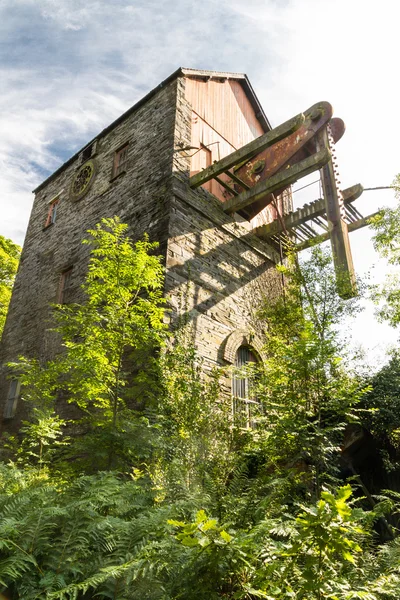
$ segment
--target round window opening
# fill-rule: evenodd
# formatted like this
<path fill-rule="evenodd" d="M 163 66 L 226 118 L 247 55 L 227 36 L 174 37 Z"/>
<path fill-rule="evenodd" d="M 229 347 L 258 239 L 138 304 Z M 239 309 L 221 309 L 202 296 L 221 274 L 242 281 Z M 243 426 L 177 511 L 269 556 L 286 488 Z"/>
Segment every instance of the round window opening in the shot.
<path fill-rule="evenodd" d="M 70 194 L 71 200 L 77 200 L 81 198 L 88 192 L 93 181 L 96 169 L 95 163 L 92 159 L 83 164 L 80 168 L 75 175 L 71 185 L 71 192 Z"/>

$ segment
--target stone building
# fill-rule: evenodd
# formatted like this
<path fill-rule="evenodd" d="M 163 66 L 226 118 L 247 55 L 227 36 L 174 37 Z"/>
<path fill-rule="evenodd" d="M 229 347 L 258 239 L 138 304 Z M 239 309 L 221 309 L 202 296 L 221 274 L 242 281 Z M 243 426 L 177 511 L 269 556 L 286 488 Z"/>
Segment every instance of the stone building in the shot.
<path fill-rule="evenodd" d="M 194 329 L 197 348 L 206 368 L 219 364 L 233 364 L 240 348 L 257 350 L 259 345 L 253 313 L 259 298 L 266 293 L 279 293 L 281 281 L 274 267 L 279 258 L 275 250 L 252 233 L 255 226 L 272 220 L 269 206 L 249 221 L 238 214 L 226 215 L 221 207 L 227 195 L 224 187 L 214 180 L 193 191 L 188 185 L 189 176 L 236 150 L 271 129 L 268 120 L 246 76 L 242 74 L 201 71 L 180 68 L 103 131 L 48 178 L 37 188 L 1 347 L 1 365 L 21 355 L 34 356 L 45 362 L 57 351 L 55 335 L 51 332 L 50 303 L 80 301 L 82 293 L 80 286 L 86 274 L 88 249 L 80 243 L 87 233 L 101 218 L 117 215 L 129 225 L 132 238 L 137 239 L 147 232 L 151 241 L 159 241 L 166 268 L 165 292 L 168 296 L 173 320 L 184 310 Z M 18 383 L 7 380 L 4 366 L 0 384 L 1 411 L 4 426 L 13 428 L 23 415 L 22 403 L 18 403 Z"/>

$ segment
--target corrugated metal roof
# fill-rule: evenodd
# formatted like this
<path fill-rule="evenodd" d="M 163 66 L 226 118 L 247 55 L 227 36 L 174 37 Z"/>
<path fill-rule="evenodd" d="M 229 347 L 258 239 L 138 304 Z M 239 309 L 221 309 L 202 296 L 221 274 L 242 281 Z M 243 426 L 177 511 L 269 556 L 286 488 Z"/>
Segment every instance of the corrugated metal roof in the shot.
<path fill-rule="evenodd" d="M 65 168 L 78 158 L 83 149 L 110 132 L 110 131 L 144 104 L 163 87 L 175 79 L 180 76 L 201 78 L 208 79 L 212 78 L 219 79 L 232 79 L 240 81 L 257 117 L 265 131 L 269 131 L 271 126 L 251 85 L 246 74 L 192 69 L 188 68 L 180 67 L 124 113 L 104 129 L 63 164 L 36 188 L 33 191 L 34 194 L 44 187 L 44 185 L 54 178 Z"/>

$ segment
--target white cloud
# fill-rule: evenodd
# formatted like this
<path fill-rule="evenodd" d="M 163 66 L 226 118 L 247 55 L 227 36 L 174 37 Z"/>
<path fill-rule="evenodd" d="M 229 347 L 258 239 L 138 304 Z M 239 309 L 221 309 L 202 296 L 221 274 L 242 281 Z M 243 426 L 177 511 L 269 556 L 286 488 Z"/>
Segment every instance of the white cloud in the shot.
<path fill-rule="evenodd" d="M 0 97 L 0 161 L 2 168 L 2 234 L 21 242 L 29 215 L 32 199 L 30 191 L 66 158 L 179 66 L 247 73 L 271 122 L 277 124 L 320 100 L 329 100 L 347 125 L 347 132 L 337 149 L 344 187 L 360 181 L 368 186 L 389 184 L 400 168 L 397 145 L 399 130 L 397 117 L 399 90 L 397 76 L 399 7 L 393 0 L 335 0 L 204 0 L 201 4 L 185 0 L 4 0 L 0 5 L 0 36 L 7 62 L 0 62 L 2 93 Z M 374 259 L 367 233 L 353 235 L 354 260 L 358 271 L 365 271 L 367 260 Z M 364 212 L 372 212 L 389 194 L 363 195 Z"/>

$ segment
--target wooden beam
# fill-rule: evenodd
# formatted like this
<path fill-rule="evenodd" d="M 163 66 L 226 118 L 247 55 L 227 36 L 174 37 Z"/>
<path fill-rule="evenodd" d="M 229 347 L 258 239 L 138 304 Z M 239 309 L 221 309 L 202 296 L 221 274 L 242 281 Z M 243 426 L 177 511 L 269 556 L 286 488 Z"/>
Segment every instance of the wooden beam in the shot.
<path fill-rule="evenodd" d="M 228 191 L 234 196 L 238 196 L 239 194 L 239 192 L 238 192 L 234 189 L 225 181 L 218 177 L 213 178 L 223 187 Z"/>
<path fill-rule="evenodd" d="M 329 240 L 331 234 L 325 233 L 299 244 L 296 244 L 294 248 L 297 251 L 301 251 Z M 347 225 L 348 232 L 352 232 L 359 229 L 369 225 L 369 220 L 377 215 L 381 214 L 381 210 L 376 212 L 351 223 Z"/>
<path fill-rule="evenodd" d="M 329 148 L 323 148 L 323 149 L 304 160 L 294 165 L 287 168 L 273 176 L 256 184 L 255 186 L 233 198 L 226 201 L 223 205 L 223 209 L 225 213 L 230 214 L 236 212 L 257 201 L 265 196 L 274 192 L 285 188 L 292 184 L 300 178 L 320 169 L 330 161 L 331 155 Z"/>
<path fill-rule="evenodd" d="M 292 212 L 280 219 L 276 219 L 272 222 L 253 229 L 253 233 L 262 239 L 266 240 L 272 236 L 293 228 L 324 214 L 326 209 L 324 199 L 318 199 L 293 212 Z M 356 200 L 363 193 L 363 188 L 359 183 L 342 191 L 344 204 L 348 204 Z"/>
<path fill-rule="evenodd" d="M 191 177 L 189 183 L 191 188 L 196 188 L 217 176 L 227 171 L 243 161 L 249 159 L 260 152 L 296 131 L 304 123 L 305 117 L 303 113 L 300 114 L 277 127 L 266 133 L 210 166 Z"/>
<path fill-rule="evenodd" d="M 333 259 L 336 275 L 337 290 L 340 297 L 347 299 L 357 295 L 356 279 L 350 246 L 347 223 L 344 220 L 344 206 L 342 194 L 338 189 L 336 170 L 332 159 L 324 165 L 320 171 L 325 203 L 326 213 L 325 217 L 328 223 Z M 317 138 L 317 147 L 326 148 L 330 146 L 330 142 L 327 128 L 319 131 Z"/>
<path fill-rule="evenodd" d="M 232 171 L 229 171 L 225 174 L 228 176 L 237 184 L 243 188 L 245 190 L 251 189 L 250 188 L 250 186 L 237 176 L 235 175 L 237 174 L 230 172 Z"/>

